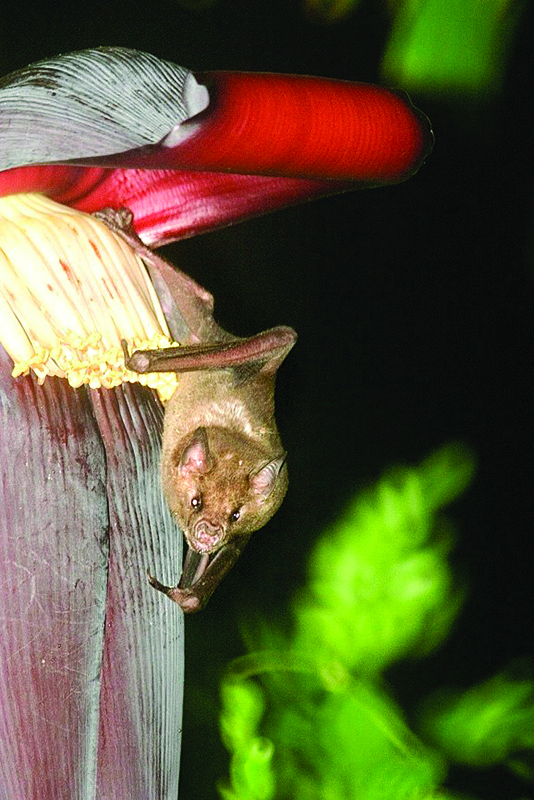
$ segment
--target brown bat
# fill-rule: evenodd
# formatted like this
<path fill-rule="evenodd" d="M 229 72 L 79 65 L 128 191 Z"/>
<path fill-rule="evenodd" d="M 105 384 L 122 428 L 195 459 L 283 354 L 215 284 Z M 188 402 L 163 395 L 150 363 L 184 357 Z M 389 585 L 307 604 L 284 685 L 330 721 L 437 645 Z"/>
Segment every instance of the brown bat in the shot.
<path fill-rule="evenodd" d="M 185 346 L 156 350 L 135 351 L 130 356 L 124 343 L 126 368 L 139 372 L 180 372 L 177 389 L 166 405 L 162 445 L 161 471 L 163 492 L 173 515 L 185 536 L 188 547 L 179 584 L 175 587 L 166 587 L 149 574 L 150 584 L 179 604 L 184 612 L 195 612 L 203 608 L 217 586 L 236 561 L 254 531 L 264 526 L 281 504 L 288 484 L 286 460 L 274 419 L 274 386 L 277 369 L 296 341 L 296 333 L 289 327 L 276 327 L 249 338 L 235 338 L 222 329 L 213 320 L 213 297 L 190 278 L 145 246 L 133 231 L 131 211 L 105 209 L 95 215 L 130 244 L 147 265 L 166 314 L 172 335 Z"/>

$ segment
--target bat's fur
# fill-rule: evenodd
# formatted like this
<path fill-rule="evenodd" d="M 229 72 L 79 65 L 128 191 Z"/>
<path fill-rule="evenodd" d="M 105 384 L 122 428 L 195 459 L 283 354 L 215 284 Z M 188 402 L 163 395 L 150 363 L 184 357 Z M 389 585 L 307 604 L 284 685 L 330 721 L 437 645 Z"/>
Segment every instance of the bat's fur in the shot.
<path fill-rule="evenodd" d="M 189 613 L 203 607 L 220 581 L 238 557 L 252 532 L 262 527 L 278 509 L 286 492 L 288 479 L 284 453 L 274 420 L 274 388 L 276 371 L 296 340 L 296 333 L 288 327 L 275 328 L 248 339 L 236 339 L 217 326 L 212 316 L 213 301 L 208 292 L 141 243 L 133 231 L 131 213 L 126 209 L 105 210 L 97 216 L 131 244 L 159 281 L 163 279 L 182 319 L 188 326 L 188 338 L 183 347 L 156 351 L 138 351 L 127 357 L 127 367 L 140 372 L 180 372 L 177 388 L 165 410 L 161 466 L 163 491 L 170 508 L 185 536 L 189 547 L 178 587 L 166 587 L 150 576 L 153 586 L 166 594 Z"/>

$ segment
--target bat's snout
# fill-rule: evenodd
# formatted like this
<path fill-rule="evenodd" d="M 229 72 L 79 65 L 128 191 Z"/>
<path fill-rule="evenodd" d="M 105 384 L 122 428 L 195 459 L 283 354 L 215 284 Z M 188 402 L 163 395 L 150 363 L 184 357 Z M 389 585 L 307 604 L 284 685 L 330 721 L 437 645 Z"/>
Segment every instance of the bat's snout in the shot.
<path fill-rule="evenodd" d="M 197 521 L 194 527 L 192 536 L 190 540 L 190 545 L 196 552 L 205 553 L 209 553 L 219 549 L 223 544 L 225 536 L 225 532 L 222 526 L 216 525 L 205 519 Z"/>

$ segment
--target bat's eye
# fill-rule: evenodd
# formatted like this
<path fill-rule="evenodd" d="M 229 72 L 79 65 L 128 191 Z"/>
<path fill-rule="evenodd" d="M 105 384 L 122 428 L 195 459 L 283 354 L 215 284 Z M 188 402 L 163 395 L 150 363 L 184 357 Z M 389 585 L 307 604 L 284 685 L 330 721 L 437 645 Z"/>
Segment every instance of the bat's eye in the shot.
<path fill-rule="evenodd" d="M 191 504 L 192 508 L 196 511 L 200 511 L 202 508 L 202 496 L 200 495 L 195 495 L 191 500 Z"/>
<path fill-rule="evenodd" d="M 237 509 L 233 511 L 230 516 L 230 522 L 236 522 L 240 517 L 240 511 L 241 510 Z"/>

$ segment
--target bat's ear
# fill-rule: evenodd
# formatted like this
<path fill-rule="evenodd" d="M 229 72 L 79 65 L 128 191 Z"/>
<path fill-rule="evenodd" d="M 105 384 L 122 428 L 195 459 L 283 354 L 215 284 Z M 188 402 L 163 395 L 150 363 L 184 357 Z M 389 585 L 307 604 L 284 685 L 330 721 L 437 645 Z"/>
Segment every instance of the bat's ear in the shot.
<path fill-rule="evenodd" d="M 286 459 L 286 454 L 283 454 L 262 467 L 258 472 L 250 476 L 250 485 L 253 492 L 265 499 L 270 495 L 276 483 L 277 479 Z"/>
<path fill-rule="evenodd" d="M 207 433 L 205 428 L 199 427 L 194 432 L 186 444 L 180 459 L 179 468 L 182 475 L 199 475 L 207 473 L 212 469 L 213 462 L 209 447 Z"/>

